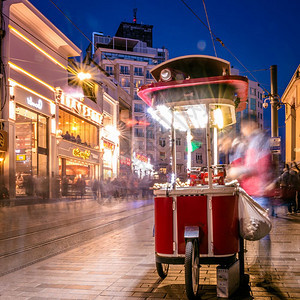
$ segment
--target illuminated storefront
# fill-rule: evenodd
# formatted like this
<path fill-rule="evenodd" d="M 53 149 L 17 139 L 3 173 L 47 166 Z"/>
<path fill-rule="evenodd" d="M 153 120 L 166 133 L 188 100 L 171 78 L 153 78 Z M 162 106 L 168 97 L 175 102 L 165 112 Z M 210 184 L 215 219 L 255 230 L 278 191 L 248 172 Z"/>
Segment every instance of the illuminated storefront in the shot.
<path fill-rule="evenodd" d="M 85 180 L 87 185 L 94 179 L 100 179 L 101 172 L 100 147 L 100 129 L 102 126 L 102 114 L 92 109 L 79 100 L 61 93 L 59 99 L 59 112 L 57 136 L 58 141 L 58 145 L 57 149 L 59 158 L 59 171 L 60 179 L 67 179 L 70 185 L 74 184 L 79 177 Z"/>
<path fill-rule="evenodd" d="M 132 161 L 133 165 L 133 172 L 140 178 L 142 178 L 147 175 L 151 177 L 153 174 L 154 170 L 153 166 L 150 161 L 150 157 L 149 159 L 147 156 L 134 152 L 133 153 L 133 157 Z"/>
<path fill-rule="evenodd" d="M 114 126 L 110 125 L 108 125 L 103 128 L 102 127 L 101 142 L 101 146 L 100 144 L 101 151 L 103 155 L 102 157 L 103 165 L 103 178 L 105 179 L 117 177 L 118 173 L 119 148 L 119 133 Z"/>
<path fill-rule="evenodd" d="M 10 91 L 11 96 L 10 103 L 11 108 L 10 117 L 14 122 L 15 134 L 15 147 L 10 148 L 11 153 L 14 152 L 15 168 L 15 186 L 16 196 L 32 196 L 34 192 L 33 182 L 38 178 L 42 178 L 46 180 L 45 191 L 46 196 L 49 192 L 49 183 L 48 179 L 49 175 L 49 122 L 53 108 L 53 103 L 48 99 L 37 94 L 32 93 L 21 85 L 15 83 Z"/>

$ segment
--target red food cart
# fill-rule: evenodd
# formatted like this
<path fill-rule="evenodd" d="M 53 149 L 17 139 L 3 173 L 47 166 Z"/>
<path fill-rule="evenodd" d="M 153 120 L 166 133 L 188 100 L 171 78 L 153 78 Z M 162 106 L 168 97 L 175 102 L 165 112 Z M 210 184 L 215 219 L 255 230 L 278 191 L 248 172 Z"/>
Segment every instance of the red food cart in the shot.
<path fill-rule="evenodd" d="M 199 279 L 199 269 L 201 264 L 207 264 L 228 265 L 238 260 L 240 264 L 240 278 L 244 281 L 244 253 L 243 240 L 239 237 L 238 200 L 237 189 L 233 186 L 224 186 L 224 173 L 219 169 L 215 174 L 212 166 L 217 164 L 217 135 L 219 130 L 235 123 L 235 112 L 243 110 L 246 106 L 248 87 L 248 81 L 246 77 L 230 75 L 230 66 L 228 62 L 215 57 L 197 55 L 174 58 L 155 67 L 151 72 L 157 82 L 142 86 L 137 94 L 150 106 L 148 113 L 163 126 L 171 130 L 172 160 L 172 181 L 164 187 L 155 191 L 155 247 L 157 272 L 161 278 L 165 278 L 168 272 L 169 264 L 184 264 L 186 292 L 189 299 L 197 298 Z M 176 178 L 176 130 L 186 131 L 188 149 L 187 162 L 188 173 L 192 170 L 190 145 L 192 130 L 201 128 L 206 131 L 207 166 L 201 176 L 190 185 L 180 186 Z"/>

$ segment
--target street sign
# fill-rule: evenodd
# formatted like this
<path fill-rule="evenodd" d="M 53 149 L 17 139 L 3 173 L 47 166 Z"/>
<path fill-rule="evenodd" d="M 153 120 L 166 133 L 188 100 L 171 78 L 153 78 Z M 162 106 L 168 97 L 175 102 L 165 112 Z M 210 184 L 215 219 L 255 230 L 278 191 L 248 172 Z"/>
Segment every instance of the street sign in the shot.
<path fill-rule="evenodd" d="M 273 154 L 281 154 L 281 137 L 271 137 L 270 140 L 270 149 Z"/>

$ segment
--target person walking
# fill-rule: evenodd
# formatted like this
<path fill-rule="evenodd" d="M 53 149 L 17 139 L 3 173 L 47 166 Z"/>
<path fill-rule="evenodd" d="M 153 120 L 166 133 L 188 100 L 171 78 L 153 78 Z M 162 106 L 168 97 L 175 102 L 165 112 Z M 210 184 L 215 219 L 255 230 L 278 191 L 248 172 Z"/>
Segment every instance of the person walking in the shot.
<path fill-rule="evenodd" d="M 94 199 L 95 200 L 97 200 L 98 196 L 99 188 L 99 181 L 96 179 L 94 179 L 92 183 L 92 191 Z"/>

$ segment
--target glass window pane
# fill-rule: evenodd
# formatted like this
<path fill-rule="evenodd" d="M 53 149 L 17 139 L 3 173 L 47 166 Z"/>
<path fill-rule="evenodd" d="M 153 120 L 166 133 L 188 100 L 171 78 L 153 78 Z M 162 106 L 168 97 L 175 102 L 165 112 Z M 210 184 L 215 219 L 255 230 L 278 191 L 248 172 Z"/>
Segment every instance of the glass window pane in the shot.
<path fill-rule="evenodd" d="M 47 118 L 43 116 L 40 115 L 38 118 L 39 119 L 38 128 L 38 146 L 43 148 L 47 148 Z"/>

